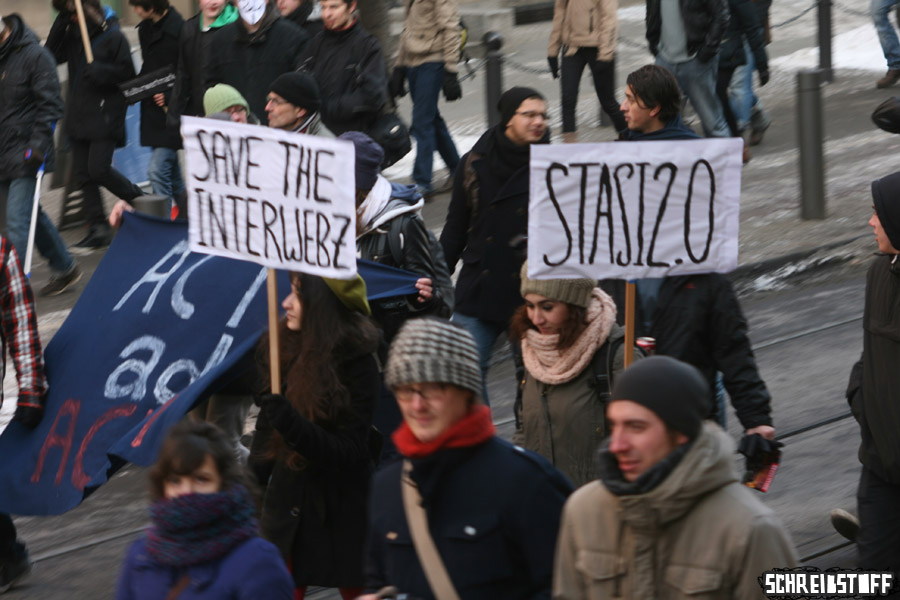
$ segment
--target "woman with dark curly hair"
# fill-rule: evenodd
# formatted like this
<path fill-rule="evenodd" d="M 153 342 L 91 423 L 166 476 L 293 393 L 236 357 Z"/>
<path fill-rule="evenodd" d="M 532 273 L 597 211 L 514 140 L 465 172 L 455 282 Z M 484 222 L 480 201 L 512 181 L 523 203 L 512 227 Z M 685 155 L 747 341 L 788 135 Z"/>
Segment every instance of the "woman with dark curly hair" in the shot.
<path fill-rule="evenodd" d="M 193 600 L 229 598 L 247 600 L 260 598 L 290 600 L 292 587 L 290 577 L 274 546 L 259 537 L 255 503 L 247 486 L 246 477 L 225 434 L 212 424 L 186 419 L 172 428 L 150 473 L 151 495 L 154 501 L 150 509 L 152 524 L 145 536 L 134 543 L 128 553 L 116 594 L 117 600 L 157 600 L 163 598 Z"/>
<path fill-rule="evenodd" d="M 596 478 L 595 453 L 605 435 L 605 400 L 611 386 L 611 377 L 624 368 L 624 332 L 616 323 L 616 307 L 613 299 L 595 285 L 596 281 L 588 279 L 534 280 L 527 278 L 527 263 L 521 270 L 521 292 L 525 302 L 514 314 L 510 326 L 511 343 L 520 350 L 525 369 L 515 410 L 517 427 L 513 438 L 514 442 L 547 458 L 578 487 Z"/>
<path fill-rule="evenodd" d="M 364 281 L 360 278 L 344 281 L 296 273 L 291 276 L 292 290 L 282 304 L 286 314 L 279 329 L 280 365 L 284 384 L 280 394 L 267 393 L 259 398 L 260 410 L 249 461 L 265 491 L 262 515 L 262 534 L 279 548 L 293 575 L 296 599 L 302 599 L 308 585 L 340 588 L 344 599 L 355 598 L 364 585 L 363 564 L 368 487 L 378 450 L 371 423 L 381 378 L 375 356 L 379 334 L 371 319 Z M 268 373 L 269 357 L 262 358 Z M 268 349 L 268 341 L 263 339 L 262 350 Z"/>

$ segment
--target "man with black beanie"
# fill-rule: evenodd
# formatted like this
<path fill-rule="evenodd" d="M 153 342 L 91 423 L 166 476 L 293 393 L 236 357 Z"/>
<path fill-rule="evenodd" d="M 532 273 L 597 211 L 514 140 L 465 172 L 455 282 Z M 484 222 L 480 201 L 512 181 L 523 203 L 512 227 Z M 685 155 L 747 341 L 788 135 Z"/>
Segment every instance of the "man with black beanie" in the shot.
<path fill-rule="evenodd" d="M 897 434 L 900 423 L 900 371 L 896 367 L 900 358 L 900 319 L 896 308 L 900 292 L 900 179 L 900 171 L 872 182 L 873 213 L 867 224 L 873 228 L 878 251 L 868 271 L 863 322 L 863 357 L 853 366 L 847 391 L 847 398 L 853 413 L 860 426 L 861 439 L 859 459 L 863 466 L 857 493 L 859 529 L 856 539 L 859 555 L 858 567 L 866 570 L 893 571 L 896 576 L 900 568 L 900 519 L 897 515 L 897 508 L 900 503 L 900 438 Z"/>
<path fill-rule="evenodd" d="M 680 597 L 702 592 L 704 598 L 722 599 L 762 597 L 757 578 L 770 569 L 794 567 L 798 562 L 787 532 L 771 510 L 738 481 L 733 468 L 735 450 L 732 440 L 717 424 L 703 419 L 709 411 L 710 397 L 704 377 L 693 367 L 670 357 L 655 356 L 636 362 L 616 379 L 606 413 L 610 435 L 599 454 L 599 479 L 578 489 L 566 503 L 556 552 L 553 599 L 587 599 L 614 598 L 633 599 Z"/>
<path fill-rule="evenodd" d="M 320 111 L 321 103 L 318 86 L 315 81 L 308 73 L 290 72 L 281 75 L 273 81 L 266 99 L 265 109 L 270 127 L 306 134 L 332 138 L 334 134 L 321 122 Z"/>
<path fill-rule="evenodd" d="M 550 135 L 546 101 L 538 91 L 528 87 L 515 87 L 506 91 L 499 100 L 500 123 L 485 132 L 468 153 L 463 156 L 455 172 L 453 189 L 446 222 L 440 240 L 451 273 L 461 257 L 463 263 L 456 286 L 454 321 L 466 327 L 476 340 L 480 355 L 482 374 L 486 374 L 494 342 L 506 329 L 514 311 L 522 302 L 519 273 L 525 258 L 529 191 L 529 161 L 531 145 L 549 143 Z M 486 388 L 481 396 L 488 402 Z"/>

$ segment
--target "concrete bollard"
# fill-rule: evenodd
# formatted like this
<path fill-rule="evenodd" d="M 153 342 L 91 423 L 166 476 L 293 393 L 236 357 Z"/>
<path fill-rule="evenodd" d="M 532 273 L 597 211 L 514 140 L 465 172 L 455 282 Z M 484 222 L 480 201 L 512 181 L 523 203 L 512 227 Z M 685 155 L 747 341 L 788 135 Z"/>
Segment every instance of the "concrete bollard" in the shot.
<path fill-rule="evenodd" d="M 501 49 L 504 41 L 502 35 L 497 32 L 491 31 L 484 34 L 483 42 L 486 48 L 485 62 L 486 82 L 486 105 L 488 126 L 492 127 L 500 123 L 500 112 L 498 106 L 499 100 L 503 92 L 502 72 L 503 64 L 503 56 Z"/>
<path fill-rule="evenodd" d="M 170 215 L 169 198 L 161 195 L 148 194 L 136 197 L 132 200 L 132 204 L 136 211 L 141 213 L 164 218 L 168 218 Z"/>
<path fill-rule="evenodd" d="M 817 70 L 804 70 L 797 73 L 797 100 L 796 104 L 798 131 L 798 144 L 800 152 L 801 218 L 807 220 L 825 218 L 825 168 L 823 150 L 823 115 L 821 95 L 822 73 Z"/>

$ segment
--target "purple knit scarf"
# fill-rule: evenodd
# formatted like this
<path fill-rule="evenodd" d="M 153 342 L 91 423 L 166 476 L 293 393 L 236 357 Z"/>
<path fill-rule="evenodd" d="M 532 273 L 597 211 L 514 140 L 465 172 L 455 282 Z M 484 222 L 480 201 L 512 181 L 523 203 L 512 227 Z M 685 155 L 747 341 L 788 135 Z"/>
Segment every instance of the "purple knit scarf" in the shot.
<path fill-rule="evenodd" d="M 254 516 L 255 508 L 247 488 L 238 485 L 214 494 L 189 494 L 170 499 L 163 499 L 156 502 L 150 508 L 152 524 L 147 533 L 147 551 L 154 562 L 169 566 L 190 566 L 218 559 L 246 540 L 258 535 L 258 524 Z"/>

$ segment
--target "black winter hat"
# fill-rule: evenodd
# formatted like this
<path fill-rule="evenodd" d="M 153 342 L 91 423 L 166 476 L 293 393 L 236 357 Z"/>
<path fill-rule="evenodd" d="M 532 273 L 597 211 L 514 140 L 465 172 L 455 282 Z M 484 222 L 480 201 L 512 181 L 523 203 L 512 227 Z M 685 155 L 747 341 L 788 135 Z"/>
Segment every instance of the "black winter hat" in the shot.
<path fill-rule="evenodd" d="M 355 168 L 356 188 L 360 190 L 369 191 L 374 187 L 382 163 L 384 159 L 384 152 L 381 146 L 365 133 L 357 131 L 349 131 L 340 135 L 339 138 L 353 143 L 355 147 Z"/>
<path fill-rule="evenodd" d="M 653 356 L 638 361 L 627 369 L 617 378 L 612 391 L 611 402 L 619 400 L 628 400 L 640 404 L 655 413 L 670 429 L 682 433 L 692 440 L 699 434 L 703 421 L 711 412 L 711 399 L 709 387 L 701 374 L 695 367 L 667 356 Z"/>
<path fill-rule="evenodd" d="M 305 109 L 310 112 L 317 112 L 321 104 L 319 89 L 315 80 L 309 74 L 297 72 L 289 72 L 281 75 L 271 84 L 270 90 L 283 98 L 288 102 L 300 108 Z"/>
<path fill-rule="evenodd" d="M 872 182 L 871 186 L 875 209 L 882 227 L 889 239 L 892 246 L 896 249 L 900 249 L 900 172 L 896 172 Z"/>
<path fill-rule="evenodd" d="M 513 87 L 503 93 L 498 102 L 498 108 L 501 114 L 501 124 L 504 129 L 508 124 L 521 104 L 527 99 L 534 98 L 545 100 L 544 96 L 535 89 L 526 87 Z"/>

